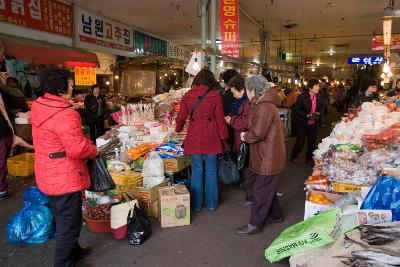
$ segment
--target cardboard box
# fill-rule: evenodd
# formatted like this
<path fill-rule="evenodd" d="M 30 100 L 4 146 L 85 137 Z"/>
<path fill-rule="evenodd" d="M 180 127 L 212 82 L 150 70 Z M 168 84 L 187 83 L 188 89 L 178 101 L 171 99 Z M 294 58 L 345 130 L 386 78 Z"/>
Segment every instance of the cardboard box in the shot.
<path fill-rule="evenodd" d="M 147 188 L 135 186 L 128 187 L 116 186 L 116 193 L 119 193 L 126 192 L 134 197 L 138 199 L 139 202 L 149 202 L 151 203 L 159 199 L 159 188 L 162 187 L 166 186 L 167 182 L 166 180 L 158 185 L 154 186 L 150 188 Z"/>
<path fill-rule="evenodd" d="M 376 224 L 390 222 L 392 221 L 392 214 L 391 210 L 359 210 L 358 209 L 357 214 L 358 225 L 371 224 Z"/>
<path fill-rule="evenodd" d="M 161 226 L 162 228 L 179 226 L 190 225 L 190 193 L 184 185 L 174 185 L 174 186 L 159 188 L 160 200 L 160 214 Z"/>
<path fill-rule="evenodd" d="M 164 159 L 164 168 L 165 172 L 178 172 L 190 166 L 190 159 L 189 155 L 184 155 L 180 157 L 175 159 Z"/>
<path fill-rule="evenodd" d="M 309 196 L 316 194 L 322 194 L 328 199 L 334 202 L 340 199 L 343 196 L 340 194 L 336 194 L 332 193 L 322 192 L 311 190 L 307 192 L 305 204 L 304 220 L 316 215 L 322 211 L 325 211 L 332 208 L 332 206 L 330 205 L 321 205 L 307 200 Z"/>

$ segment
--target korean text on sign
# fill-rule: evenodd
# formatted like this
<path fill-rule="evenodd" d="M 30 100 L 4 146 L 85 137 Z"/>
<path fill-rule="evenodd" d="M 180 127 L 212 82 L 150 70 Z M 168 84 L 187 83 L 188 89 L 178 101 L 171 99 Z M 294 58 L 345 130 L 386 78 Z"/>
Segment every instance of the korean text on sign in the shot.
<path fill-rule="evenodd" d="M 0 21 L 13 24 L 24 27 L 70 37 L 72 34 L 73 25 L 72 14 L 72 9 L 71 5 L 65 3 L 57 0 L 0 0 Z"/>
<path fill-rule="evenodd" d="M 239 57 L 239 15 L 238 0 L 220 0 L 220 24 L 221 40 L 221 44 L 222 54 L 233 57 Z"/>
<path fill-rule="evenodd" d="M 364 64 L 369 65 L 382 64 L 384 63 L 384 57 L 377 57 L 373 56 L 375 57 L 356 57 L 348 58 L 348 64 Z"/>
<path fill-rule="evenodd" d="M 86 67 L 75 67 L 74 71 L 75 75 L 75 85 L 82 86 L 90 86 L 94 84 L 96 84 L 96 68 Z"/>
<path fill-rule="evenodd" d="M 132 29 L 127 26 L 117 22 L 103 17 L 99 15 L 89 11 L 82 9 L 78 9 L 78 28 L 77 32 L 79 40 L 83 42 L 86 42 L 102 46 L 120 50 L 129 51 L 133 51 L 133 42 Z"/>

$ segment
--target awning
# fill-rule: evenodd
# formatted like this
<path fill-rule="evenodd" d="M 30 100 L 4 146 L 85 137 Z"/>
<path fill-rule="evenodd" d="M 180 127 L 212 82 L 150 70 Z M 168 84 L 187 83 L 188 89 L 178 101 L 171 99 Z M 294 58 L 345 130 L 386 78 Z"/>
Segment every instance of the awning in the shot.
<path fill-rule="evenodd" d="M 96 54 L 81 50 L 68 47 L 67 46 L 51 44 L 46 42 L 33 40 L 25 38 L 12 36 L 3 34 L 0 34 L 0 46 L 4 45 L 5 55 L 7 55 L 30 63 L 50 65 L 60 65 L 72 67 L 76 66 L 89 67 L 99 67 L 100 65 Z"/>

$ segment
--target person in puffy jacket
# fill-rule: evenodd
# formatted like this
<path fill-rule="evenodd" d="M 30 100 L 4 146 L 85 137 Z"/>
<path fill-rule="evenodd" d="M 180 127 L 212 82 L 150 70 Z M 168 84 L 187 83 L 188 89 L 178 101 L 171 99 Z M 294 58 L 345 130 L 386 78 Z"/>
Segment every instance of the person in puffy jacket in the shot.
<path fill-rule="evenodd" d="M 187 135 L 184 144 L 184 153 L 190 155 L 192 172 L 191 183 L 191 204 L 194 211 L 198 212 L 202 209 L 203 201 L 203 172 L 205 172 L 205 204 L 209 211 L 216 211 L 218 204 L 218 191 L 217 168 L 217 155 L 223 153 L 223 141 L 228 138 L 227 126 L 225 125 L 222 101 L 220 96 L 217 90 L 215 90 L 217 81 L 216 81 L 213 73 L 207 69 L 203 69 L 195 76 L 191 90 L 186 93 L 181 101 L 181 107 L 176 120 L 176 132 L 180 133 L 183 129 L 188 115 L 190 120 Z M 192 109 L 197 106 L 195 110 Z M 203 166 L 205 161 L 205 168 Z"/>
<path fill-rule="evenodd" d="M 35 175 L 38 187 L 44 193 L 49 196 L 50 204 L 55 217 L 57 233 L 58 233 L 54 255 L 54 266 L 74 266 L 77 261 L 89 254 L 90 248 L 82 249 L 78 242 L 82 223 L 82 191 L 90 186 L 90 179 L 89 172 L 85 164 L 85 159 L 97 157 L 97 148 L 83 135 L 80 115 L 73 108 L 68 99 L 71 95 L 73 82 L 71 72 L 58 68 L 49 68 L 41 71 L 39 78 L 44 95 L 33 102 L 30 115 L 30 121 L 32 125 L 32 133 L 35 150 Z"/>
<path fill-rule="evenodd" d="M 252 75 L 246 79 L 246 92 L 251 104 L 252 108 L 249 119 L 249 130 L 245 132 L 241 133 L 241 140 L 247 142 L 250 147 L 250 157 L 249 168 L 255 177 L 252 187 L 253 195 L 250 223 L 237 228 L 238 235 L 247 235 L 259 233 L 266 224 L 271 223 L 283 222 L 283 216 L 277 194 L 278 175 L 283 171 L 286 163 L 286 152 L 283 128 L 278 108 L 280 104 L 280 100 L 274 84 L 269 82 L 261 75 Z"/>

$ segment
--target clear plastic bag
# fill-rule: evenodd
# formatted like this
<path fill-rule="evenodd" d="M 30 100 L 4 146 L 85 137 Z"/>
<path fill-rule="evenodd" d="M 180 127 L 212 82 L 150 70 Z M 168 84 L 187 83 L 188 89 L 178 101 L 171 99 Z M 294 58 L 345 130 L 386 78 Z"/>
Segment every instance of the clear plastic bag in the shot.
<path fill-rule="evenodd" d="M 142 176 L 145 177 L 163 177 L 164 175 L 164 163 L 162 159 L 157 153 L 153 152 L 151 152 L 149 156 L 145 161 L 143 165 Z"/>

